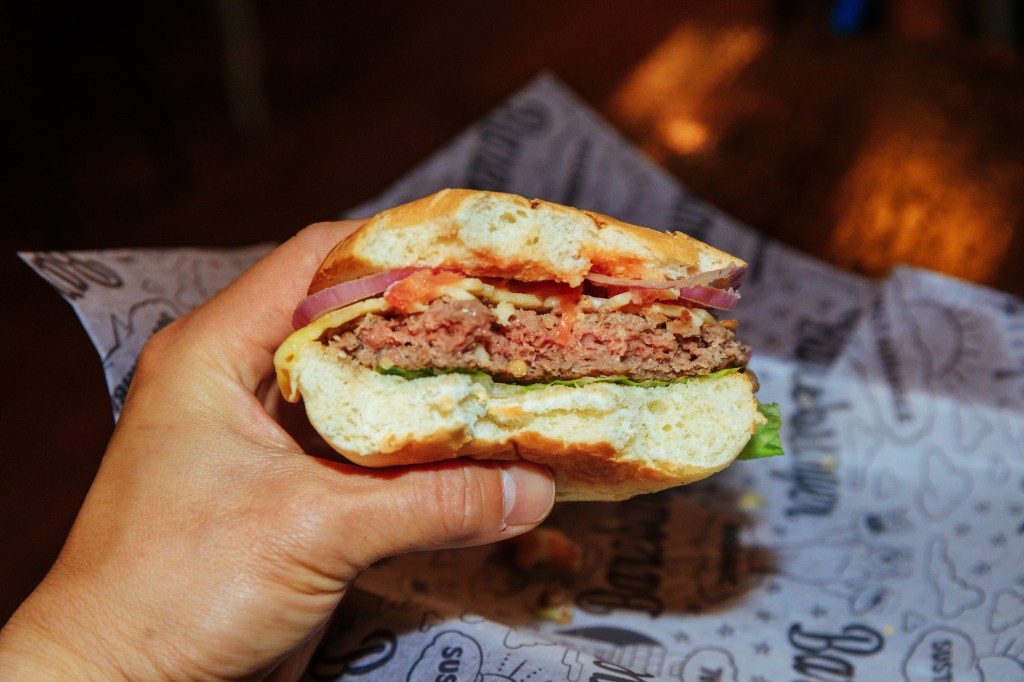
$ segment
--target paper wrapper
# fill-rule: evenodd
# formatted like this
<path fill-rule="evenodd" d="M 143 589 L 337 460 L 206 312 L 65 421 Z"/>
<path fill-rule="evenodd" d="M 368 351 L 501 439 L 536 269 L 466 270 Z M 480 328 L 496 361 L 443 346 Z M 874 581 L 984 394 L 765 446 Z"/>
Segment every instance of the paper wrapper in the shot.
<path fill-rule="evenodd" d="M 769 682 L 815 680 L 1019 682 L 1024 679 L 1024 301 L 921 270 L 899 269 L 882 284 L 844 273 L 771 241 L 697 199 L 637 152 L 554 79 L 543 76 L 375 199 L 347 213 L 360 217 L 448 186 L 497 189 L 587 208 L 642 225 L 682 230 L 751 263 L 737 315 L 742 339 L 756 349 L 751 365 L 761 380 L 760 399 L 782 405 L 785 457 L 737 463 L 703 483 L 622 503 L 560 504 L 540 534 L 503 545 L 411 555 L 383 562 L 360 577 L 308 671 L 310 680 L 429 680 L 437 682 L 679 680 L 687 682 Z M 222 286 L 269 247 L 236 251 L 138 251 L 23 254 L 74 305 L 103 359 L 116 413 L 140 345 L 149 334 Z"/>

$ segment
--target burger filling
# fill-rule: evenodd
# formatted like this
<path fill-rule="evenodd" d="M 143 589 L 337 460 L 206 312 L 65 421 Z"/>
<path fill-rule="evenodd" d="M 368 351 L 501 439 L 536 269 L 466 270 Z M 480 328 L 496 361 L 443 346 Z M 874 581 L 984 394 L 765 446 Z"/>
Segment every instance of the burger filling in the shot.
<path fill-rule="evenodd" d="M 451 279 L 432 289 L 419 287 L 417 296 L 410 299 L 408 290 L 390 291 L 392 307 L 384 312 L 367 314 L 324 334 L 320 339 L 363 365 L 381 371 L 481 371 L 498 381 L 519 383 L 539 383 L 595 377 L 620 376 L 633 381 L 667 381 L 746 366 L 750 350 L 735 339 L 732 321 L 720 322 L 703 309 L 692 309 L 628 292 L 603 291 L 586 293 L 566 287 L 525 290 L 488 284 L 476 279 Z"/>

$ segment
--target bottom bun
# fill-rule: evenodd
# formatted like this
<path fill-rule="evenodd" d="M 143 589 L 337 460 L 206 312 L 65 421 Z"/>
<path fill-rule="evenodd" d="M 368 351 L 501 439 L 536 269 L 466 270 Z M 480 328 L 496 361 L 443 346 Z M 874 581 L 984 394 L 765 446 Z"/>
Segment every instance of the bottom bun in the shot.
<path fill-rule="evenodd" d="M 599 382 L 577 387 L 554 385 L 531 389 L 494 382 L 487 376 L 454 373 L 414 379 L 378 373 L 319 343 L 304 343 L 290 366 L 291 379 L 301 392 L 311 424 L 331 446 L 355 464 L 373 467 L 420 463 L 465 456 L 481 459 L 522 459 L 544 465 L 554 473 L 558 500 L 618 500 L 702 479 L 730 465 L 764 419 L 758 412 L 751 378 L 743 371 L 682 381 L 662 387 L 648 388 Z"/>

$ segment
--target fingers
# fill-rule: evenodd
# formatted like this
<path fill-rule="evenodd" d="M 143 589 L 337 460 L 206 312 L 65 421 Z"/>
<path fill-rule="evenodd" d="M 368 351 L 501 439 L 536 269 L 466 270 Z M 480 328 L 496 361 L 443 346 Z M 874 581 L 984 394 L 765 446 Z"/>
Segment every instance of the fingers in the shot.
<path fill-rule="evenodd" d="M 478 545 L 508 538 L 533 528 L 547 516 L 554 502 L 554 482 L 549 472 L 542 467 L 524 462 L 498 464 L 460 461 L 412 471 L 389 483 L 387 505 L 376 510 L 379 532 L 374 555 L 363 558 L 374 562 L 379 558 L 412 551 Z"/>
<path fill-rule="evenodd" d="M 315 224 L 303 230 L 269 254 L 225 289 L 197 309 L 189 321 L 189 329 L 201 337 L 201 342 L 216 346 L 225 352 L 217 354 L 217 360 L 251 390 L 255 390 L 260 378 L 268 372 L 277 346 L 292 332 L 291 317 L 296 306 L 306 295 L 307 288 L 316 270 L 334 245 L 356 230 L 362 221 L 349 220 Z"/>
<path fill-rule="evenodd" d="M 324 524 L 324 537 L 317 547 L 317 557 L 303 556 L 303 564 L 333 562 L 333 566 L 321 565 L 319 570 L 345 579 L 382 558 L 413 551 L 470 546 L 503 540 L 534 528 L 550 513 L 554 500 L 555 486 L 550 473 L 545 468 L 523 461 L 497 463 L 460 460 L 441 464 L 375 471 L 319 462 L 323 487 L 316 503 L 323 506 L 321 510 L 303 509 L 303 516 Z M 308 532 L 294 531 L 290 537 L 310 536 Z M 345 574 L 344 567 L 349 567 L 352 573 Z"/>
<path fill-rule="evenodd" d="M 376 534 L 369 544 L 370 551 L 360 562 L 371 562 L 383 557 L 419 550 L 469 546 L 497 541 L 529 530 L 541 522 L 550 511 L 554 500 L 554 482 L 546 469 L 526 462 L 490 463 L 463 460 L 430 466 L 411 468 L 387 482 L 387 495 L 381 495 L 378 488 L 372 502 Z"/>

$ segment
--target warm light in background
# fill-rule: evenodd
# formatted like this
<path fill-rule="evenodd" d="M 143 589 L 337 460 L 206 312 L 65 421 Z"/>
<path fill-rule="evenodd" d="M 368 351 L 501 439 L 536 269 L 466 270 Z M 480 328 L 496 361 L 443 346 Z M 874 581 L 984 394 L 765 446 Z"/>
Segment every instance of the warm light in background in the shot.
<path fill-rule="evenodd" d="M 991 285 L 1006 273 L 1016 226 L 1024 219 L 1024 203 L 1020 199 L 1024 173 L 1015 142 L 1001 140 L 1000 123 L 1015 113 L 992 95 L 994 86 L 972 88 L 967 70 L 957 71 L 939 57 L 914 62 L 914 55 L 862 40 L 847 61 L 836 61 L 834 43 L 806 38 L 788 42 L 756 17 L 749 22 L 707 23 L 696 20 L 676 25 L 623 79 L 603 108 L 656 161 L 679 173 L 686 184 L 715 191 L 714 200 L 760 229 L 778 229 L 814 255 L 855 271 L 881 276 L 901 262 Z"/>
<path fill-rule="evenodd" d="M 613 95 L 610 106 L 616 117 L 635 129 L 645 130 L 650 137 L 643 143 L 647 152 L 658 158 L 663 158 L 666 152 L 678 155 L 688 155 L 708 149 L 715 144 L 717 137 L 713 120 L 708 120 L 707 105 L 717 90 L 730 84 L 765 47 L 767 37 L 763 30 L 755 27 L 705 27 L 689 24 L 679 26 L 640 63 Z"/>
<path fill-rule="evenodd" d="M 976 145 L 970 130 L 952 130 L 947 123 L 922 111 L 902 113 L 880 112 L 866 136 L 838 192 L 836 225 L 829 247 L 829 257 L 839 264 L 875 274 L 885 274 L 893 263 L 904 263 L 929 268 L 974 281 L 989 281 L 999 270 L 1013 235 L 1012 216 L 1007 214 L 1007 193 L 1013 185 L 1014 168 L 1007 166 L 1002 174 L 985 165 L 980 169 L 970 162 Z"/>
<path fill-rule="evenodd" d="M 703 123 L 684 117 L 662 119 L 658 123 L 658 136 L 670 150 L 681 155 L 696 153 L 706 146 L 709 135 L 708 129 Z"/>

